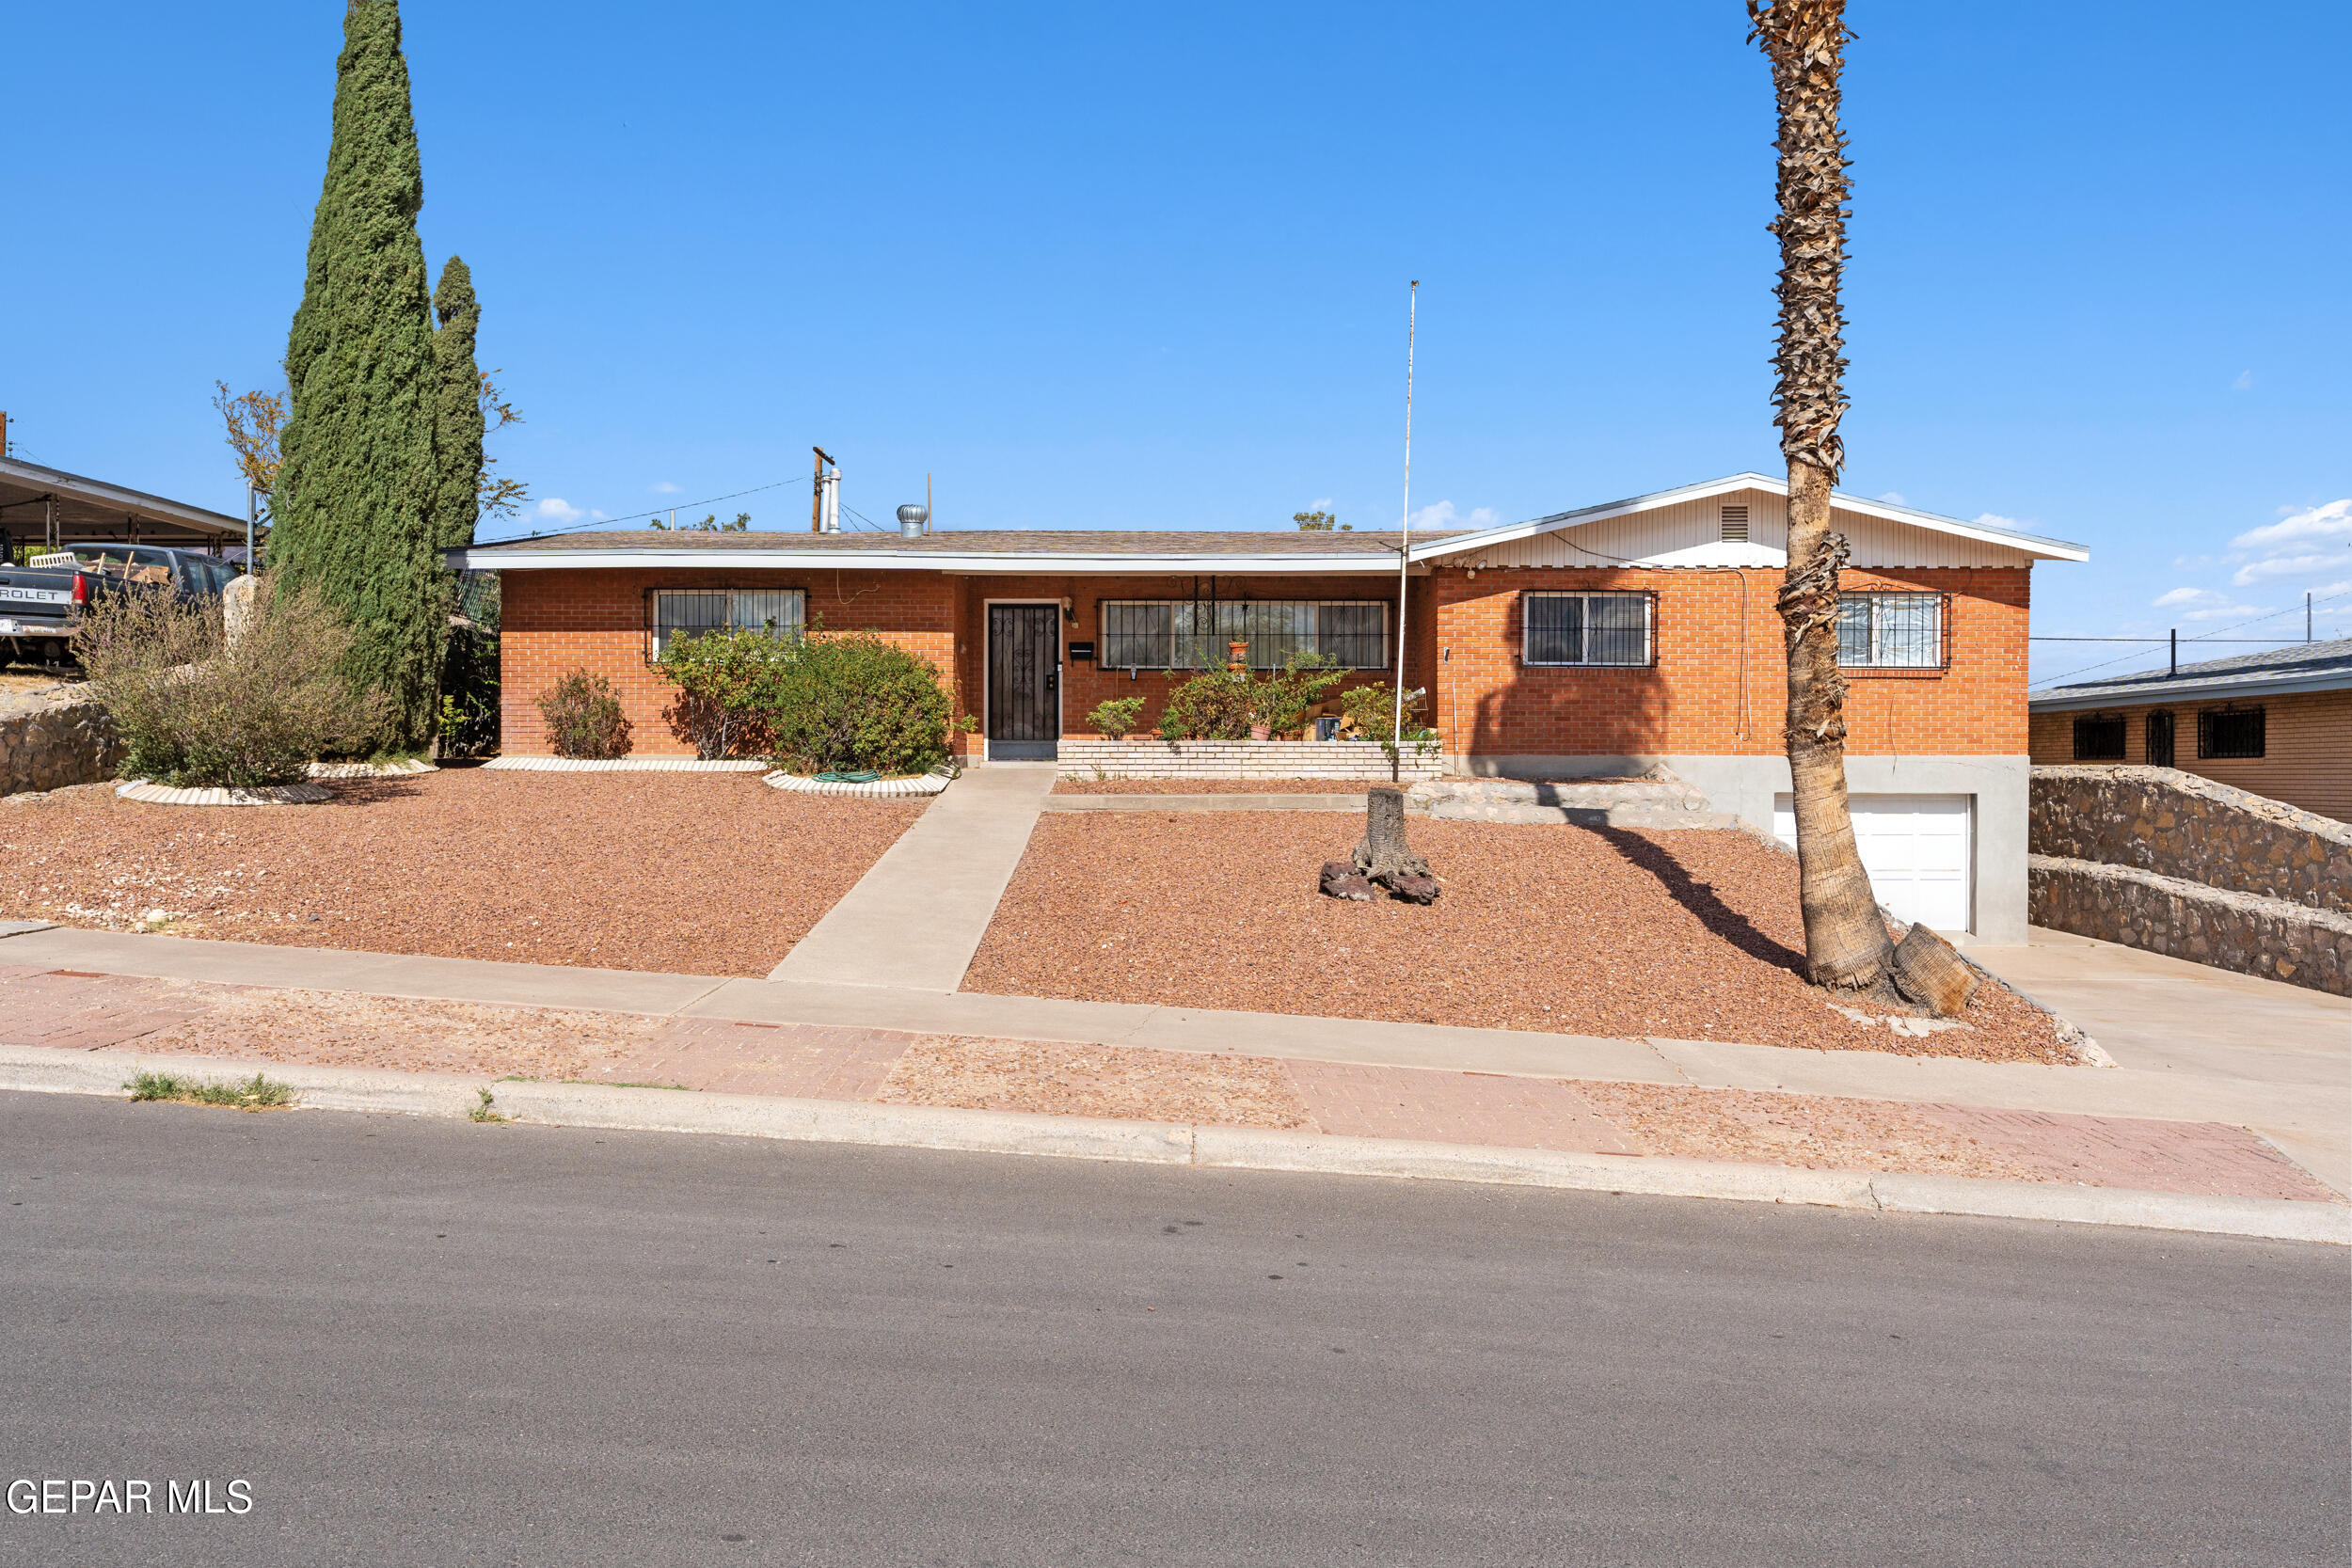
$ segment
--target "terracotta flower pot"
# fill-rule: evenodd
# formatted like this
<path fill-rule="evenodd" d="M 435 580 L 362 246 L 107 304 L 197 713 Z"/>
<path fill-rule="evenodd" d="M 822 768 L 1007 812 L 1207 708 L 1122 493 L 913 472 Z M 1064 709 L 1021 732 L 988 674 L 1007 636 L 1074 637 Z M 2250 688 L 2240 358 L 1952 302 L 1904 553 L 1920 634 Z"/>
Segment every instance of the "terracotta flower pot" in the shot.
<path fill-rule="evenodd" d="M 1267 725 L 1260 724 L 1251 724 L 1249 734 L 1250 739 L 1254 741 L 1265 741 L 1271 739 L 1271 731 Z"/>

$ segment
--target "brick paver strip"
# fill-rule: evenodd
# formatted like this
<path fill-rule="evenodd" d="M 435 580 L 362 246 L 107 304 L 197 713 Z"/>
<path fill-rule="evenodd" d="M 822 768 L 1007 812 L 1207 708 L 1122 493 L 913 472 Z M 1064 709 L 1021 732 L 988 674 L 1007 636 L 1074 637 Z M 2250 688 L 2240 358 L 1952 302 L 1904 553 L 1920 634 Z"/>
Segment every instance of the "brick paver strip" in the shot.
<path fill-rule="evenodd" d="M 1336 1134 L 1630 1155 L 1644 1152 L 1571 1088 L 1556 1081 L 1477 1073 L 1339 1064 L 1293 1058 L 1284 1063 L 1318 1127 Z"/>
<path fill-rule="evenodd" d="M 2152 1191 L 2284 1199 L 2333 1200 L 2336 1195 L 2244 1129 L 2217 1123 L 2193 1123 L 1949 1105 L 1915 1106 L 1920 1115 L 1982 1144 L 2001 1149 L 2051 1181 Z"/>
<path fill-rule="evenodd" d="M 891 1068 L 920 1035 L 906 1032 L 817 1025 L 761 1025 L 696 1019 L 665 1021 L 642 1046 L 602 1065 L 597 1075 L 612 1080 L 684 1085 L 694 1089 L 843 1101 L 870 1100 L 879 1094 Z"/>
<path fill-rule="evenodd" d="M 72 1049 L 98 1049 L 129 1043 L 155 1032 L 204 1015 L 229 988 L 194 988 L 165 981 L 109 975 L 91 975 L 9 966 L 0 972 L 0 983 L 5 985 L 5 1006 L 0 1006 L 0 1044 Z"/>

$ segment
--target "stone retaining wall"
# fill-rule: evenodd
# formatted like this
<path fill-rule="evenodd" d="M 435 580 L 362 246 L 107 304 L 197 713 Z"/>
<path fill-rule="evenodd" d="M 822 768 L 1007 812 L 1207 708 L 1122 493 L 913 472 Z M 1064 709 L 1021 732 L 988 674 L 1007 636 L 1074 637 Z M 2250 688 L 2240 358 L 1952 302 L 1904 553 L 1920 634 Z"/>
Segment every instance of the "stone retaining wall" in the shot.
<path fill-rule="evenodd" d="M 2028 858 L 2028 895 L 2033 924 L 2341 995 L 2352 994 L 2352 917 L 2330 910 L 2204 884 L 2129 866 L 2031 854 Z"/>
<path fill-rule="evenodd" d="M 86 687 L 72 686 L 59 691 L 11 701 L 0 706 L 0 795 L 55 789 L 112 779 L 122 750 L 103 707 L 87 695 Z"/>
<path fill-rule="evenodd" d="M 1434 751 L 1419 754 L 1408 746 L 1394 766 L 1380 744 L 1368 741 L 1167 741 L 1154 738 L 1123 740 L 1062 739 L 1057 749 L 1062 777 L 1270 779 L 1321 778 L 1409 783 L 1438 778 L 1441 761 Z"/>
<path fill-rule="evenodd" d="M 2035 855 L 2136 868 L 2168 878 L 2352 914 L 2352 826 L 2175 768 L 2134 767 L 2035 767 L 2032 771 L 2028 822 L 2029 848 Z"/>

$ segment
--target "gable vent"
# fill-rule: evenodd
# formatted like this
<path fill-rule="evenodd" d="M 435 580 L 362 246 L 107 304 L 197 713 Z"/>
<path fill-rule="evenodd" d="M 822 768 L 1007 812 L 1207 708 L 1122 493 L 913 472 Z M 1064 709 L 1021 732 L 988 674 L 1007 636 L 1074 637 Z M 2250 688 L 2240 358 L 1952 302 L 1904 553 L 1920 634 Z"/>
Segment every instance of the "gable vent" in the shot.
<path fill-rule="evenodd" d="M 1724 542 L 1747 542 L 1749 538 L 1749 510 L 1747 504 L 1725 504 L 1720 508 L 1720 541 Z"/>

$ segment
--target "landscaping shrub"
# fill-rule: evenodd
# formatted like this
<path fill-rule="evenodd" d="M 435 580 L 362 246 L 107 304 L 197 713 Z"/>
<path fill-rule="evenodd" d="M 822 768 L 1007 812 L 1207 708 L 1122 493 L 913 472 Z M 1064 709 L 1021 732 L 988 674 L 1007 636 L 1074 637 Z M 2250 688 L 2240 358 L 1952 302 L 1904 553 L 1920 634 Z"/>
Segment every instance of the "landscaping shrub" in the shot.
<path fill-rule="evenodd" d="M 1393 689 L 1383 683 L 1351 689 L 1341 697 L 1343 714 L 1354 723 L 1360 737 L 1393 746 L 1397 738 L 1394 728 L 1395 700 Z M 1404 739 L 1409 744 L 1421 736 L 1422 728 L 1417 722 L 1422 710 L 1424 694 L 1421 688 L 1406 691 L 1404 706 Z"/>
<path fill-rule="evenodd" d="M 887 777 L 922 773 L 946 761 L 952 705 L 929 660 L 866 634 L 826 636 L 812 626 L 812 635 L 784 644 L 763 679 L 756 705 L 771 733 L 773 760 L 778 767 L 803 775 L 828 770 L 871 770 Z"/>
<path fill-rule="evenodd" d="M 1136 729 L 1145 699 L 1139 695 L 1105 700 L 1095 706 L 1089 715 L 1089 721 L 1098 732 L 1111 739 L 1122 740 Z"/>
<path fill-rule="evenodd" d="M 381 698 L 352 689 L 344 673 L 353 634 L 317 589 L 276 587 L 266 579 L 257 586 L 250 618 L 231 647 L 225 634 L 221 599 L 187 602 L 167 594 L 112 595 L 89 609 L 74 634 L 74 650 L 125 748 L 121 774 L 182 787 L 255 787 L 300 781 L 310 763 L 330 753 L 365 747 L 380 722 Z"/>
<path fill-rule="evenodd" d="M 546 722 L 551 747 L 560 757 L 608 760 L 623 757 L 631 750 L 631 725 L 604 675 L 592 675 L 583 668 L 577 668 L 534 700 Z"/>
<path fill-rule="evenodd" d="M 1256 702 L 1256 685 L 1245 671 L 1227 670 L 1208 671 L 1183 683 L 1170 692 L 1158 726 L 1163 738 L 1221 740 L 1248 738 Z"/>
<path fill-rule="evenodd" d="M 442 665 L 440 704 L 436 727 L 443 758 L 486 757 L 498 751 L 501 737 L 501 679 L 498 632 L 478 626 L 452 628 Z"/>
<path fill-rule="evenodd" d="M 1297 650 L 1291 655 L 1282 672 L 1258 682 L 1254 704 L 1255 721 L 1266 726 L 1273 737 L 1279 738 L 1303 729 L 1308 710 L 1325 700 L 1326 694 L 1345 677 L 1335 657 L 1309 650 Z"/>
<path fill-rule="evenodd" d="M 779 663 L 793 657 L 793 644 L 760 629 L 722 628 L 691 635 L 673 635 L 659 659 L 660 671 L 679 690 L 663 714 L 675 734 L 695 745 L 699 758 L 713 759 L 764 752 L 771 745 L 770 727 L 762 706 Z"/>

